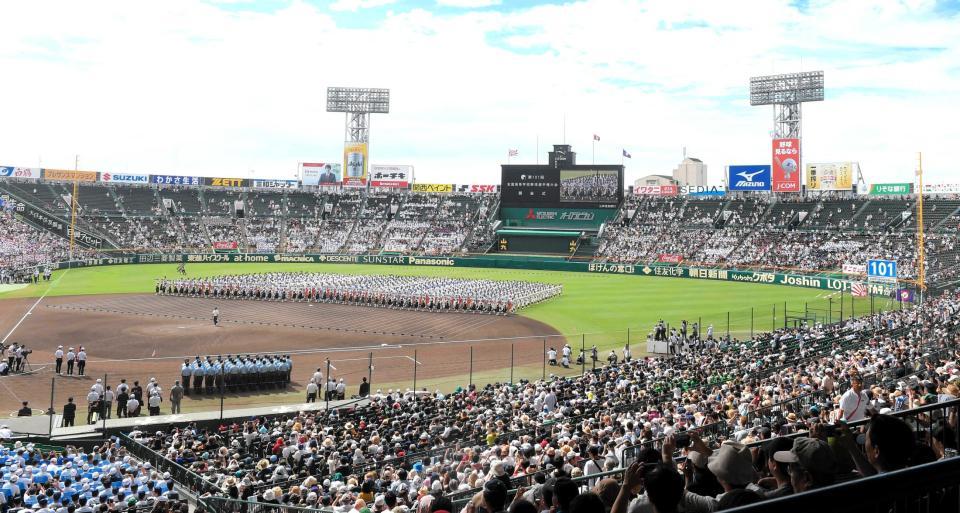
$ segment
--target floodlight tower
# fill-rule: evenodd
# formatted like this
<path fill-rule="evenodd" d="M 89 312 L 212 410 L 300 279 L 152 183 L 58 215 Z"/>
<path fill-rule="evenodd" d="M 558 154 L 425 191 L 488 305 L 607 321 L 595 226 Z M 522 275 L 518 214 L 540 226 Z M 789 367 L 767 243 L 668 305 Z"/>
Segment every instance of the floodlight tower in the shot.
<path fill-rule="evenodd" d="M 752 106 L 767 105 L 773 105 L 774 121 L 773 138 L 801 138 L 801 106 L 803 102 L 824 101 L 824 87 L 823 70 L 788 74 L 763 76 L 750 78 L 750 102 Z"/>
<path fill-rule="evenodd" d="M 344 112 L 346 116 L 345 133 L 345 142 L 365 143 L 369 142 L 369 115 L 373 113 L 389 113 L 389 89 L 365 88 L 327 87 L 327 112 Z"/>

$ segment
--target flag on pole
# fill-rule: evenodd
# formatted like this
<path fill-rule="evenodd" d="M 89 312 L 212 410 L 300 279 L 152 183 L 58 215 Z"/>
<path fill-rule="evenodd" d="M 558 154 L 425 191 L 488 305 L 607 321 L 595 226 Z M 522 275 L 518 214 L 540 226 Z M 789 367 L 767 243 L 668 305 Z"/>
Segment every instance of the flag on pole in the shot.
<path fill-rule="evenodd" d="M 508 149 L 508 156 L 510 157 L 514 157 L 518 156 L 518 150 L 516 149 Z"/>
<path fill-rule="evenodd" d="M 856 282 L 851 285 L 851 293 L 853 297 L 866 297 L 868 292 L 867 286 L 862 282 Z"/>
<path fill-rule="evenodd" d="M 596 141 L 600 141 L 600 137 L 596 134 L 593 134 L 593 140 Z"/>
<path fill-rule="evenodd" d="M 632 158 L 632 157 L 624 148 L 622 151 L 622 156 L 626 158 Z"/>

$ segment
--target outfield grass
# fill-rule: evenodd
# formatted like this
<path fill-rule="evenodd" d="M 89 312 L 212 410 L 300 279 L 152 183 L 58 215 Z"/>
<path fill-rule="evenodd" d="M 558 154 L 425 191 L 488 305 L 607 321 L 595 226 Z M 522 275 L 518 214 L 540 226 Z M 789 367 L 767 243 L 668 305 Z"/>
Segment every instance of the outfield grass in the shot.
<path fill-rule="evenodd" d="M 743 338 L 749 336 L 752 327 L 756 333 L 784 326 L 784 304 L 791 315 L 815 314 L 818 320 L 827 320 L 832 300 L 832 320 L 838 320 L 840 313 L 840 295 L 821 290 L 782 286 L 676 278 L 547 271 L 334 264 L 302 264 L 229 263 L 225 264 L 187 264 L 189 277 L 276 271 L 305 271 L 353 274 L 383 274 L 524 280 L 564 284 L 562 297 L 523 310 L 522 315 L 544 322 L 578 342 L 583 332 L 587 347 L 595 343 L 602 349 L 623 345 L 629 328 L 631 340 L 640 343 L 659 318 L 677 326 L 682 319 L 701 322 L 704 328 L 713 323 L 715 336 L 726 334 L 728 326 L 732 335 Z M 153 293 L 156 278 L 176 276 L 176 264 L 150 264 L 95 267 L 56 272 L 52 281 L 0 293 L 0 298 L 36 297 L 46 293 L 51 296 L 120 293 Z M 859 298 L 854 301 L 854 311 L 859 315 L 870 311 L 870 299 Z M 873 307 L 878 310 L 899 306 L 890 300 L 877 298 Z M 843 317 L 850 317 L 851 296 L 844 295 Z"/>

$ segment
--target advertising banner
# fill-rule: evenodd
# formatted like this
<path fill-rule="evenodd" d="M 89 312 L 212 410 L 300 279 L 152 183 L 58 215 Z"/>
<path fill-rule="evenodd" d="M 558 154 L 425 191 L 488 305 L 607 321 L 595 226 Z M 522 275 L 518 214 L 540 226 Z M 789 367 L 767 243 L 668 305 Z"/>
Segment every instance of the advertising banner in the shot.
<path fill-rule="evenodd" d="M 463 184 L 456 186 L 456 191 L 464 193 L 472 193 L 485 194 L 500 192 L 500 185 L 489 185 L 473 184 L 469 185 Z"/>
<path fill-rule="evenodd" d="M 807 185 L 808 190 L 851 190 L 853 182 L 854 163 L 848 162 L 840 163 L 812 163 L 806 165 Z"/>
<path fill-rule="evenodd" d="M 771 165 L 733 165 L 728 167 L 728 172 L 727 189 L 733 191 L 769 191 L 771 188 Z"/>
<path fill-rule="evenodd" d="M 726 190 L 721 186 L 679 186 L 679 192 L 681 195 L 694 196 L 725 196 Z"/>
<path fill-rule="evenodd" d="M 249 187 L 250 181 L 249 179 L 235 178 L 208 178 L 210 177 L 204 179 L 204 184 L 208 186 L 217 187 Z"/>
<path fill-rule="evenodd" d="M 801 192 L 800 144 L 800 140 L 795 138 L 788 139 L 772 139 L 772 174 L 771 183 L 773 192 Z"/>
<path fill-rule="evenodd" d="M 852 291 L 852 286 L 860 281 L 818 276 L 790 274 L 768 271 L 756 271 L 654 264 L 642 265 L 607 263 L 577 262 L 560 259 L 547 260 L 543 259 L 530 260 L 511 258 L 501 258 L 488 255 L 468 258 L 439 256 L 431 257 L 392 255 L 289 254 L 264 254 L 226 253 L 222 254 L 144 254 L 127 257 L 97 258 L 56 264 L 56 269 L 106 265 L 191 262 L 204 263 L 323 263 L 368 264 L 444 267 L 494 268 L 501 269 L 534 269 L 613 274 L 628 274 L 777 285 L 836 291 Z M 913 299 L 914 293 L 911 289 L 899 288 L 895 284 L 867 283 L 867 294 L 897 297 L 901 292 L 905 301 Z"/>
<path fill-rule="evenodd" d="M 322 163 L 303 163 L 301 166 L 301 178 L 303 185 L 310 186 L 328 186 L 339 185 L 342 181 L 342 163 L 320 162 Z"/>
<path fill-rule="evenodd" d="M 215 241 L 212 243 L 214 250 L 233 250 L 238 249 L 238 243 L 235 241 Z"/>
<path fill-rule="evenodd" d="M 299 187 L 299 182 L 296 180 L 253 180 L 253 187 L 258 188 L 266 188 L 289 189 L 294 189 Z"/>
<path fill-rule="evenodd" d="M 372 165 L 370 171 L 370 181 L 372 187 L 397 188 L 408 189 L 413 178 L 413 166 L 407 165 Z"/>
<path fill-rule="evenodd" d="M 48 180 L 76 181 L 83 182 L 93 182 L 97 181 L 97 172 L 93 171 L 79 171 L 71 170 L 51 169 L 43 168 L 43 179 Z"/>
<path fill-rule="evenodd" d="M 922 194 L 960 194 L 960 184 L 924 184 Z"/>
<path fill-rule="evenodd" d="M 368 177 L 368 147 L 366 143 L 358 142 L 349 142 L 344 145 L 344 165 L 345 173 L 343 177 L 343 185 L 349 187 L 361 187 L 366 186 Z"/>
<path fill-rule="evenodd" d="M 16 213 L 32 223 L 66 239 L 70 238 L 71 230 L 74 234 L 74 240 L 78 243 L 89 247 L 100 248 L 103 246 L 103 238 L 90 234 L 80 229 L 72 230 L 68 221 L 55 217 L 28 204 L 18 202 L 16 206 Z"/>
<path fill-rule="evenodd" d="M 0 178 L 12 178 L 36 180 L 40 179 L 42 175 L 42 170 L 39 168 L 30 168 L 12 167 L 0 166 Z"/>
<path fill-rule="evenodd" d="M 412 192 L 431 193 L 435 193 L 448 194 L 452 192 L 454 188 L 453 184 L 444 184 L 422 183 L 414 183 L 412 186 Z"/>
<path fill-rule="evenodd" d="M 842 273 L 850 275 L 859 275 L 866 274 L 866 264 L 842 264 Z"/>
<path fill-rule="evenodd" d="M 145 174 L 124 174 L 118 173 L 102 172 L 100 175 L 100 181 L 107 183 L 133 183 L 146 184 L 150 183 L 149 175 Z"/>
<path fill-rule="evenodd" d="M 154 184 L 165 185 L 184 185 L 197 186 L 202 185 L 203 179 L 199 177 L 191 176 L 161 175 L 150 175 L 150 182 Z"/>
<path fill-rule="evenodd" d="M 617 213 L 607 209 L 570 208 L 553 208 L 531 207 L 527 208 L 513 207 L 502 207 L 500 214 L 505 227 L 531 227 L 569 229 L 598 229 L 602 223 Z"/>
<path fill-rule="evenodd" d="M 868 195 L 905 195 L 913 193 L 913 183 L 882 183 L 880 184 L 871 184 Z"/>
<path fill-rule="evenodd" d="M 671 196 L 676 196 L 679 192 L 679 186 L 675 185 L 645 185 L 645 186 L 634 187 L 634 194 L 637 195 Z"/>
<path fill-rule="evenodd" d="M 683 256 L 679 254 L 660 254 L 658 258 L 658 262 L 678 264 L 682 262 Z"/>

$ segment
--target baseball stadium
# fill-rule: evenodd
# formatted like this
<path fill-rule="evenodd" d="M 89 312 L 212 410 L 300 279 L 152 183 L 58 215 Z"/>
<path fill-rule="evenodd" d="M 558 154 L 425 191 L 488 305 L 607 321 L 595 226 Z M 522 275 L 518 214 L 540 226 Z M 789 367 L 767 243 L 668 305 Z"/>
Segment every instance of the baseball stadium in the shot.
<path fill-rule="evenodd" d="M 566 113 L 560 142 L 526 159 L 510 148 L 504 164 L 491 159 L 486 173 L 413 174 L 420 164 L 390 165 L 390 150 L 371 145 L 371 123 L 400 106 L 403 131 L 422 131 L 409 90 L 327 85 L 323 124 L 343 126 L 342 156 L 308 162 L 285 157 L 296 175 L 132 171 L 137 165 L 104 167 L 4 161 L 0 174 L 0 501 L 3 513 L 314 513 L 527 513 L 960 511 L 960 238 L 960 185 L 929 181 L 920 153 L 913 168 L 874 182 L 858 161 L 831 162 L 818 142 L 829 137 L 815 121 L 801 132 L 802 105 L 827 101 L 823 71 L 799 71 L 744 79 L 736 109 L 774 111 L 769 137 L 754 137 L 761 163 L 718 162 L 710 175 L 703 160 L 686 155 L 673 173 L 633 177 L 641 152 L 596 153 L 601 136 L 592 134 L 590 153 L 567 142 Z"/>

